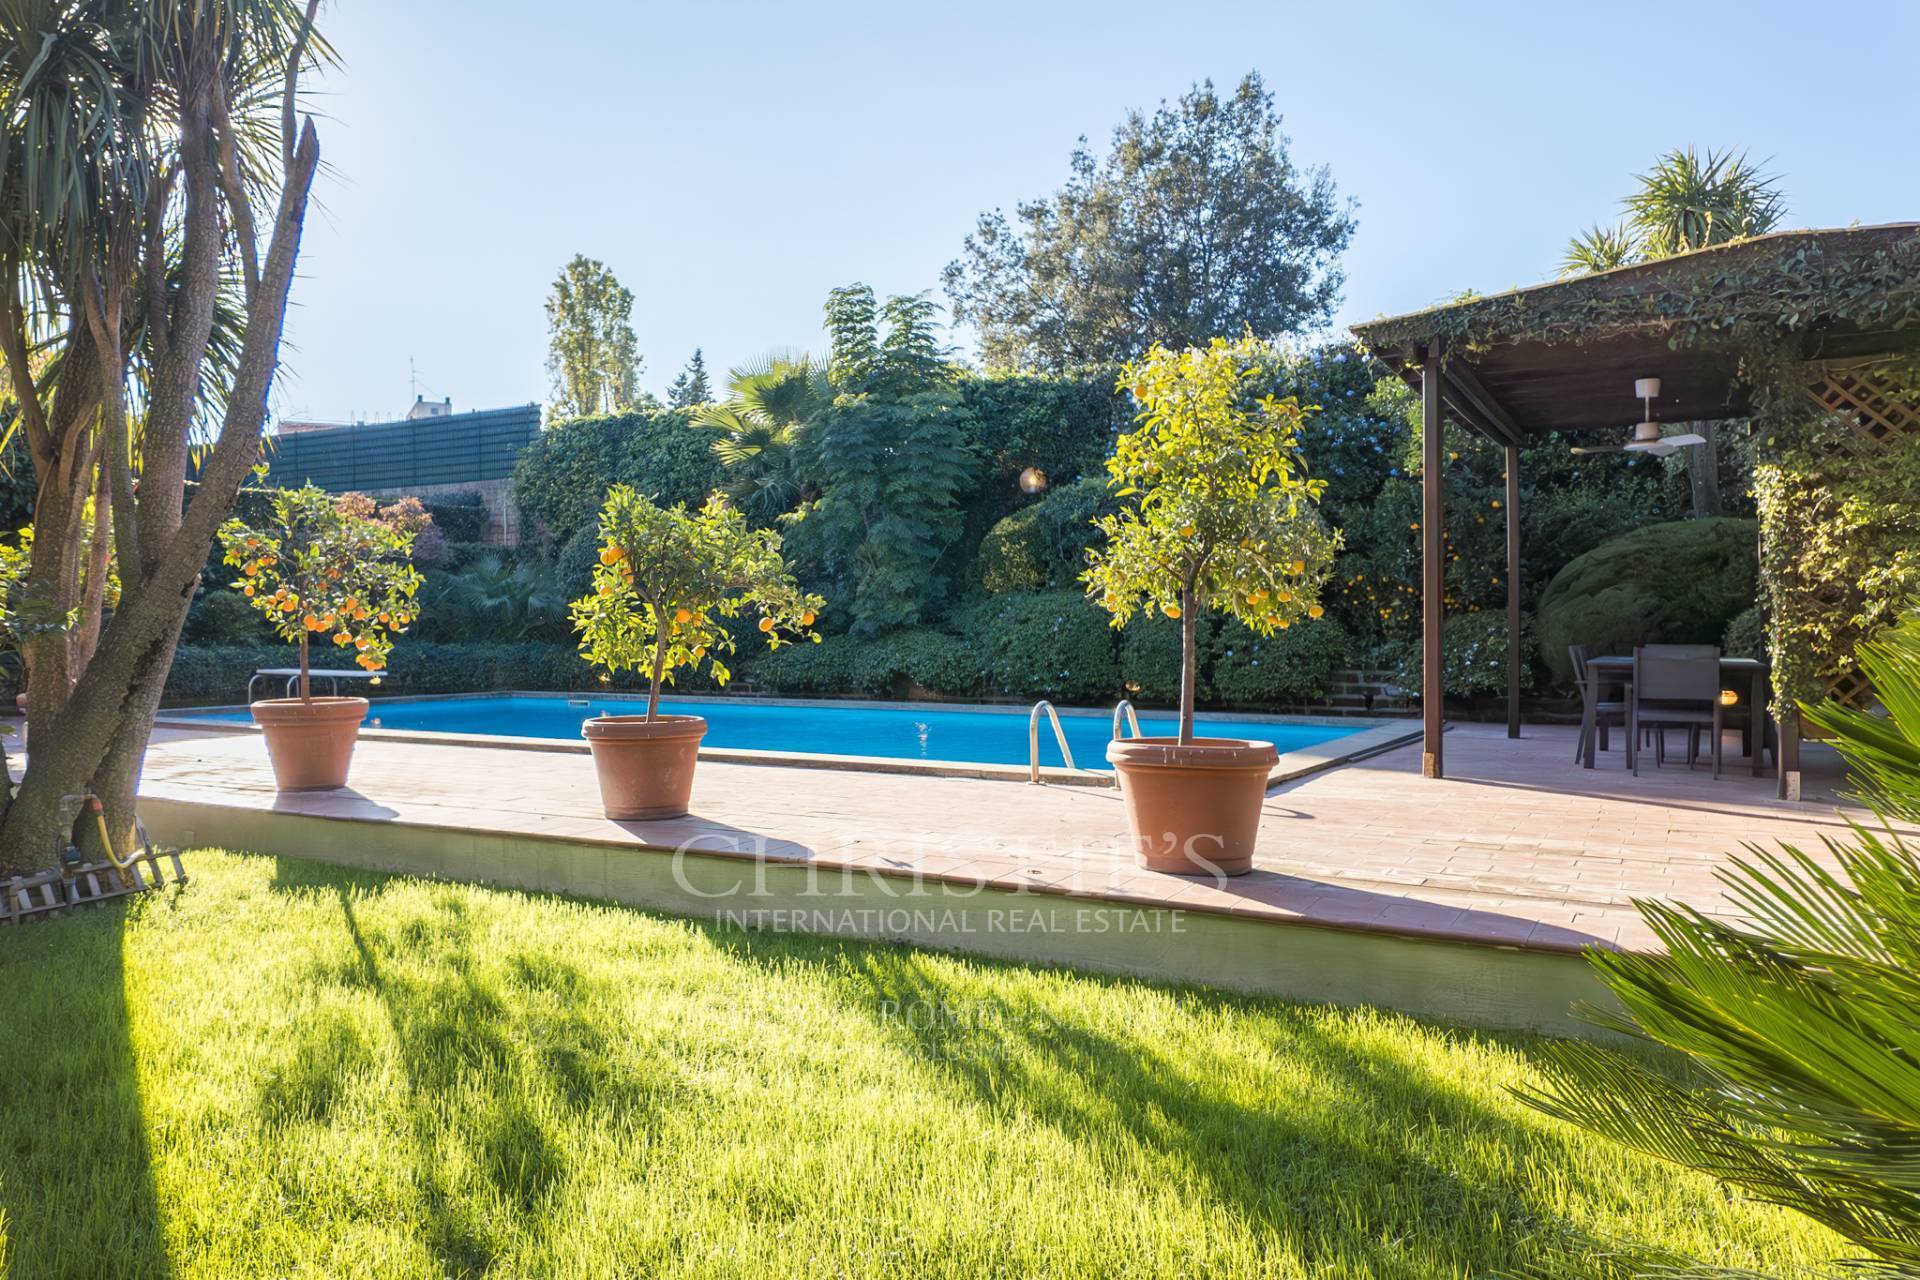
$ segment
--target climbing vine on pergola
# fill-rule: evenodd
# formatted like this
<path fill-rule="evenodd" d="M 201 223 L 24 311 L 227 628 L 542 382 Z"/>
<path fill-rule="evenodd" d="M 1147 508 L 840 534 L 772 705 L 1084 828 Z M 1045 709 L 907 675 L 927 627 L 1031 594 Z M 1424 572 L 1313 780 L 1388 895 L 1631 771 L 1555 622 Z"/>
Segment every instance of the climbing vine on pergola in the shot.
<path fill-rule="evenodd" d="M 1920 223 L 1765 236 L 1607 272 L 1460 302 L 1354 327 L 1370 351 L 1426 393 L 1428 421 L 1452 420 L 1508 446 L 1510 464 L 1527 436 L 1547 431 L 1621 431 L 1631 420 L 1627 392 L 1637 376 L 1661 376 L 1669 403 L 1668 420 L 1741 421 L 1751 430 L 1761 531 L 1761 595 L 1770 630 L 1775 711 L 1786 728 L 1783 775 L 1797 771 L 1796 705 L 1829 696 L 1860 705 L 1872 698 L 1852 656 L 1920 583 Z M 1438 706 L 1429 711 L 1430 762 L 1438 772 Z M 1518 683 L 1510 683 L 1510 729 L 1518 733 Z M 1428 659 L 1439 656 L 1430 605 Z M 1509 534 L 1509 556 L 1517 570 L 1517 534 Z M 1429 671 L 1429 701 L 1437 703 L 1438 687 Z"/>

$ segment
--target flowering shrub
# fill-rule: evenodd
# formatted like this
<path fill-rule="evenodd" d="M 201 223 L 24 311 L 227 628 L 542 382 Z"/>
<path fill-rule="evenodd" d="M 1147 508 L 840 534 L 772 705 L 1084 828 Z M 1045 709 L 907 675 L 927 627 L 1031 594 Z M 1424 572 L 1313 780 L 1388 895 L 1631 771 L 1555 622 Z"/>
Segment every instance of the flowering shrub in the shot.
<path fill-rule="evenodd" d="M 334 496 L 310 485 L 273 494 L 270 519 L 257 528 L 239 519 L 231 520 L 218 532 L 226 564 L 238 567 L 241 576 L 231 585 L 269 620 L 279 637 L 299 647 L 300 699 L 311 701 L 309 642 L 313 635 L 326 635 L 336 647 L 353 651 L 355 663 L 367 671 L 381 670 L 396 637 L 415 620 L 414 596 L 422 580 L 409 555 L 417 531 L 427 521 L 423 513 L 391 508 L 382 513 L 362 494 Z"/>
<path fill-rule="evenodd" d="M 810 629 L 823 600 L 800 589 L 782 558 L 780 536 L 772 530 L 750 528 L 743 514 L 716 497 L 695 513 L 683 506 L 661 507 L 626 484 L 611 488 L 600 513 L 601 551 L 593 575 L 593 591 L 569 606 L 583 657 L 610 674 L 624 670 L 646 670 L 649 689 L 647 719 L 656 718 L 661 687 L 678 668 L 706 668 L 720 685 L 731 677 L 720 656 L 734 652 L 734 634 L 722 623 L 750 609 L 759 615 L 758 628 L 773 649 L 797 639 L 819 639 Z"/>
<path fill-rule="evenodd" d="M 1125 368 L 1121 380 L 1139 403 L 1138 428 L 1120 437 L 1107 467 L 1117 496 L 1132 501 L 1118 513 L 1094 521 L 1107 543 L 1093 551 L 1084 579 L 1091 595 L 1121 628 L 1138 612 L 1155 610 L 1183 621 L 1179 740 L 1191 742 L 1198 657 L 1194 620 L 1206 607 L 1225 612 L 1262 637 L 1323 612 L 1317 597 L 1340 541 L 1314 509 L 1326 482 L 1308 478 L 1298 442 L 1305 414 L 1296 400 L 1255 392 L 1271 354 L 1266 345 L 1250 338 L 1174 352 L 1159 346 Z"/>

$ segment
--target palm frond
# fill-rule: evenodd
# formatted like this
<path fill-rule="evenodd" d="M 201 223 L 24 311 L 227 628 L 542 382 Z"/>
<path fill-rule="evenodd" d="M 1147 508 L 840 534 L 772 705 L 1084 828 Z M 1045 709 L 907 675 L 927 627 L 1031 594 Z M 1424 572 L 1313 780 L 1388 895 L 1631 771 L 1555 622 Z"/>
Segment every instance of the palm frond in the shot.
<path fill-rule="evenodd" d="M 1776 851 L 1751 850 L 1721 875 L 1735 920 L 1675 903 L 1636 903 L 1663 948 L 1659 953 L 1595 953 L 1591 961 L 1624 1012 L 1595 1015 L 1601 1025 L 1675 1050 L 1686 1059 L 1687 1073 L 1677 1078 L 1599 1045 L 1559 1045 L 1547 1053 L 1541 1085 L 1523 1095 L 1543 1111 L 1669 1161 L 1705 1172 L 1754 1197 L 1800 1212 L 1840 1233 L 1878 1268 L 1920 1268 L 1920 1018 L 1920 859 L 1899 833 L 1856 826 L 1847 840 L 1829 841 L 1821 858 L 1789 846 Z M 1867 794 L 1911 817 L 1920 799 L 1920 617 L 1909 614 L 1861 657 L 1889 713 L 1885 720 L 1829 707 L 1805 709 L 1809 718 L 1828 727 Z"/>
<path fill-rule="evenodd" d="M 1609 270 L 1638 261 L 1641 255 L 1639 246 L 1632 232 L 1624 224 L 1611 227 L 1597 225 L 1571 240 L 1562 261 L 1562 274 L 1571 276 Z"/>

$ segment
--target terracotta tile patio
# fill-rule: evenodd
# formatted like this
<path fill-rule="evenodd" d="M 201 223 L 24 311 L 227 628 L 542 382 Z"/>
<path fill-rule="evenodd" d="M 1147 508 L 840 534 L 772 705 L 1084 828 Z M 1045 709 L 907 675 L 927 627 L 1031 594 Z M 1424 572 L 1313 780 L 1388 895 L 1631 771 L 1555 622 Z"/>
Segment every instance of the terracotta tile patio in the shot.
<path fill-rule="evenodd" d="M 1564 952 L 1595 942 L 1641 948 L 1653 941 L 1630 903 L 1634 897 L 1676 897 L 1717 913 L 1729 909 L 1714 875 L 1746 844 L 1788 841 L 1811 847 L 1846 830 L 1834 796 L 1838 765 L 1814 756 L 1804 802 L 1776 801 L 1772 782 L 1732 769 L 1719 780 L 1674 765 L 1630 778 L 1616 749 L 1591 772 L 1574 764 L 1572 728 L 1532 727 L 1516 742 L 1500 726 L 1461 725 L 1447 735 L 1448 780 L 1421 780 L 1417 743 L 1281 786 L 1269 793 L 1255 873 L 1226 883 L 1200 882 L 1139 871 L 1126 855 L 1119 794 L 1105 789 L 710 762 L 701 764 L 690 819 L 620 824 L 599 817 L 591 761 L 582 754 L 363 740 L 346 792 L 278 796 L 258 737 L 161 731 L 149 753 L 142 794 L 161 800 L 344 820 L 642 848 L 690 850 L 1029 892 L 1181 909 L 1265 921 Z"/>

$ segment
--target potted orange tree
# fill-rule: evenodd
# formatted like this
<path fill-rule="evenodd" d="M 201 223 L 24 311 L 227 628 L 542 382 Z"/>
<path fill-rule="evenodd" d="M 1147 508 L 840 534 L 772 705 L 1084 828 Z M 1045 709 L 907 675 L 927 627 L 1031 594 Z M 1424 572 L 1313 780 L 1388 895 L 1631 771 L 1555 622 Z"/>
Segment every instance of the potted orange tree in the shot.
<path fill-rule="evenodd" d="M 1325 482 L 1308 478 L 1299 440 L 1304 413 L 1296 400 L 1265 393 L 1272 353 L 1250 337 L 1176 352 L 1157 347 L 1123 370 L 1121 385 L 1138 403 L 1137 428 L 1119 437 L 1108 465 L 1111 487 L 1128 505 L 1095 521 L 1107 540 L 1090 554 L 1084 578 L 1091 595 L 1121 628 L 1136 614 L 1158 612 L 1181 622 L 1182 638 L 1178 736 L 1115 740 L 1106 753 L 1118 774 L 1139 861 L 1149 869 L 1180 874 L 1235 875 L 1249 871 L 1266 781 L 1277 754 L 1271 743 L 1195 737 L 1196 624 L 1205 610 L 1225 611 L 1262 636 L 1322 614 L 1317 596 L 1339 542 L 1316 509 Z"/>
<path fill-rule="evenodd" d="M 299 648 L 298 697 L 252 702 L 253 719 L 261 728 L 280 790 L 316 790 L 345 786 L 357 732 L 370 704 L 363 697 L 314 697 L 311 682 L 310 642 L 316 635 L 349 654 L 363 670 L 380 671 L 397 635 L 413 621 L 421 576 L 409 559 L 417 522 L 381 517 L 362 494 L 332 495 L 310 485 L 273 493 L 271 519 L 258 529 L 237 518 L 226 523 L 219 532 L 225 563 L 240 569 L 234 585 L 272 624 L 278 635 Z"/>
<path fill-rule="evenodd" d="M 628 485 L 612 487 L 600 514 L 601 550 L 591 593 L 569 606 L 583 657 L 609 674 L 629 669 L 648 673 L 648 701 L 645 715 L 590 717 L 581 728 L 593 754 L 606 817 L 625 820 L 682 816 L 688 811 L 692 780 L 706 721 L 698 716 L 661 714 L 661 690 L 678 668 L 705 668 L 723 686 L 731 677 L 721 658 L 735 651 L 735 639 L 723 622 L 750 612 L 771 647 L 817 636 L 809 630 L 822 601 L 800 589 L 784 562 L 777 532 L 750 528 L 743 514 L 715 495 L 700 511 L 658 505 Z"/>

